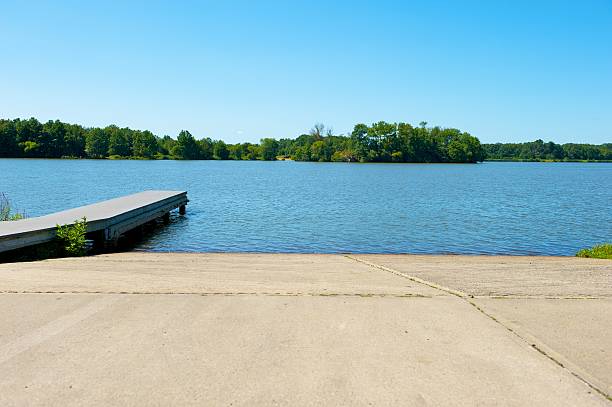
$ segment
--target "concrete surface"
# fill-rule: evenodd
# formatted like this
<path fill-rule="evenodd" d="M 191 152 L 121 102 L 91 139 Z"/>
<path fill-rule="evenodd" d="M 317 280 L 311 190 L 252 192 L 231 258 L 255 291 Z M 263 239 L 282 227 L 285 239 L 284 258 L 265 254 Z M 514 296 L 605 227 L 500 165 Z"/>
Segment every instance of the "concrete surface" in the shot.
<path fill-rule="evenodd" d="M 355 255 L 353 257 L 404 273 L 476 296 L 550 297 L 612 297 L 612 261 L 608 260 L 571 257 L 498 256 L 469 256 L 447 255 L 436 256 L 418 255 Z"/>
<path fill-rule="evenodd" d="M 440 291 L 378 270 L 338 255 L 264 254 L 241 254 L 145 253 L 131 252 L 80 258 L 57 259 L 15 264 L 0 264 L 0 292 L 12 291 L 19 292 L 159 293 L 234 294 L 267 294 L 290 295 L 314 294 L 341 295 L 444 295 Z"/>
<path fill-rule="evenodd" d="M 479 298 L 474 301 L 488 313 L 493 315 L 505 325 L 524 336 L 530 342 L 535 343 L 548 354 L 569 368 L 595 384 L 609 395 L 612 395 L 612 298 L 578 300 L 574 299 L 513 299 Z"/>
<path fill-rule="evenodd" d="M 127 253 L 89 258 L 0 265 L 0 401 L 0 405 L 411 405 L 572 406 L 611 405 L 602 383 L 609 383 L 610 370 L 596 360 L 609 350 L 610 325 L 605 323 L 611 306 L 604 289 L 599 300 L 548 300 L 536 299 L 528 289 L 518 287 L 512 292 L 527 292 L 531 297 L 512 299 L 478 298 L 456 295 L 432 282 L 419 282 L 403 271 L 375 266 L 341 255 L 166 254 Z M 424 259 L 407 256 L 396 267 L 417 272 Z M 563 367 L 541 351 L 547 346 L 575 363 Z M 434 255 L 430 262 L 455 273 L 454 263 Z M 510 330 L 514 326 L 533 333 L 537 345 L 530 338 Z M 549 301 L 575 304 L 562 312 Z M 480 267 L 479 259 L 463 262 L 462 268 Z M 612 266 L 611 261 L 600 268 L 607 274 Z M 540 325 L 537 315 L 549 323 Z M 589 378 L 603 378 L 595 384 Z M 516 268 L 526 267 L 519 261 Z"/>
<path fill-rule="evenodd" d="M 407 255 L 352 255 L 354 259 L 402 275 L 415 278 L 463 297 L 541 351 L 593 385 L 609 397 L 612 393 L 612 261 L 608 260 L 567 257 L 495 256 L 429 256 Z"/>

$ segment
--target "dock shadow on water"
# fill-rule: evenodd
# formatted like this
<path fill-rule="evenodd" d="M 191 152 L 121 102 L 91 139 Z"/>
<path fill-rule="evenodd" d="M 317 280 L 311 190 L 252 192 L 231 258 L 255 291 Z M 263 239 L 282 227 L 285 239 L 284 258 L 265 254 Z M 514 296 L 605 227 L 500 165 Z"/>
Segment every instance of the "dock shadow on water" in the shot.
<path fill-rule="evenodd" d="M 130 251 L 149 246 L 156 240 L 165 235 L 170 234 L 179 227 L 188 221 L 187 217 L 176 212 L 171 212 L 167 218 L 159 218 L 147 223 L 124 234 L 119 238 L 117 248 L 112 252 Z"/>

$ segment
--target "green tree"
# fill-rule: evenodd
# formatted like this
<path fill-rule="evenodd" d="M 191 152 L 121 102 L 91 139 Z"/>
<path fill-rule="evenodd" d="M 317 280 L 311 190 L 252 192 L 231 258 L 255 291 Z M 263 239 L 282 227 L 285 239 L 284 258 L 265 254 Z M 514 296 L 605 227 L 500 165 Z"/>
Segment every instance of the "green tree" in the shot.
<path fill-rule="evenodd" d="M 200 152 L 200 159 L 209 160 L 213 159 L 213 141 L 209 138 L 203 138 L 197 143 L 199 144 Z"/>
<path fill-rule="evenodd" d="M 93 128 L 88 131 L 86 135 L 86 140 L 85 149 L 88 157 L 93 158 L 103 158 L 107 157 L 108 151 L 108 139 L 106 135 L 102 129 L 98 128 Z"/>
<path fill-rule="evenodd" d="M 215 159 L 221 160 L 225 160 L 229 159 L 230 152 L 227 146 L 222 140 L 218 140 L 213 142 L 213 154 Z"/>
<path fill-rule="evenodd" d="M 138 131 L 134 132 L 132 142 L 133 155 L 137 157 L 141 157 L 149 159 L 153 158 L 158 151 L 158 145 L 157 138 L 150 131 L 144 130 L 146 131 Z"/>
<path fill-rule="evenodd" d="M 158 150 L 161 154 L 166 155 L 170 155 L 177 142 L 174 139 L 167 135 L 166 135 L 159 139 L 158 140 Z"/>
<path fill-rule="evenodd" d="M 229 159 L 236 160 L 242 160 L 246 153 L 244 149 L 242 144 L 238 143 L 239 144 L 229 145 L 228 147 L 229 155 Z"/>
<path fill-rule="evenodd" d="M 318 140 L 310 145 L 310 160 L 315 161 L 325 162 L 326 161 L 330 161 L 333 153 L 329 145 L 326 141 L 322 140 Z"/>
<path fill-rule="evenodd" d="M 20 152 L 17 140 L 17 131 L 15 126 L 15 122 L 10 120 L 0 120 L 0 157 L 15 157 L 19 156 Z"/>
<path fill-rule="evenodd" d="M 463 133 L 450 140 L 448 147 L 448 157 L 451 162 L 465 162 L 472 163 L 484 160 L 484 152 L 480 144 L 479 140 L 467 133 Z"/>
<path fill-rule="evenodd" d="M 85 136 L 85 131 L 82 126 L 74 124 L 65 124 L 66 132 L 64 138 L 64 147 L 63 156 L 72 157 L 83 157 L 86 155 L 85 150 L 85 143 L 86 145 Z"/>
<path fill-rule="evenodd" d="M 39 153 L 42 157 L 59 158 L 63 155 L 64 149 L 64 140 L 66 133 L 66 129 L 64 124 L 58 120 L 53 121 L 49 121 L 43 125 L 42 131 L 37 138 L 37 142 L 40 146 Z"/>
<path fill-rule="evenodd" d="M 261 159 L 268 161 L 276 160 L 276 156 L 278 155 L 278 141 L 272 138 L 265 138 L 261 139 L 260 146 L 260 151 Z"/>
<path fill-rule="evenodd" d="M 22 150 L 25 157 L 38 157 L 41 150 L 40 145 L 38 142 L 42 131 L 42 124 L 34 118 L 31 118 L 27 120 L 18 120 L 16 123 L 17 141 L 19 146 Z"/>
<path fill-rule="evenodd" d="M 176 145 L 173 147 L 172 154 L 175 158 L 183 160 L 195 160 L 200 158 L 200 149 L 198 144 L 194 137 L 187 130 L 182 130 L 177 138 Z"/>
<path fill-rule="evenodd" d="M 246 153 L 246 159 L 249 160 L 258 160 L 261 154 L 261 147 L 257 145 L 249 143 L 245 143 L 247 152 Z"/>
<path fill-rule="evenodd" d="M 132 156 L 131 142 L 129 138 L 129 132 L 125 129 L 121 129 L 115 125 L 110 125 L 105 128 L 104 131 L 109 140 L 109 144 L 108 155 L 111 156 L 129 157 Z"/>

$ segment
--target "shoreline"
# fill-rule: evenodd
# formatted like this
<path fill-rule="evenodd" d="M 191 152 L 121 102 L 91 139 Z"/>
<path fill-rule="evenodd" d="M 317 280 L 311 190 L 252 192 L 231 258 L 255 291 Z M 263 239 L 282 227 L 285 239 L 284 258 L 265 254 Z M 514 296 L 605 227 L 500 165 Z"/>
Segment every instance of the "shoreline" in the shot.
<path fill-rule="evenodd" d="M 358 161 L 314 161 L 290 159 L 263 160 L 257 159 L 252 160 L 248 159 L 225 159 L 190 159 L 133 157 L 123 157 L 113 158 L 109 157 L 101 158 L 75 157 L 0 157 L 0 160 L 43 160 L 66 161 L 133 161 L 156 162 L 172 161 L 187 162 L 281 162 L 310 163 L 323 164 L 327 163 L 338 164 L 425 164 L 429 165 L 438 164 L 461 165 L 470 164 L 477 164 L 501 162 L 524 163 L 612 163 L 612 160 L 551 160 L 543 159 L 539 160 L 531 159 L 486 159 L 482 161 L 474 162 L 405 162 L 383 161 L 360 162 Z"/>
<path fill-rule="evenodd" d="M 349 255 L 370 255 L 393 256 L 414 256 L 441 257 L 496 257 L 523 258 L 527 257 L 540 258 L 557 258 L 561 259 L 574 258 L 581 258 L 574 255 L 557 255 L 535 254 L 506 254 L 502 253 L 498 254 L 476 253 L 425 253 L 399 252 L 395 253 L 383 252 L 283 252 L 247 251 L 203 251 L 155 250 L 133 249 L 132 250 L 120 251 L 115 253 L 140 253 L 163 254 L 176 254 L 180 255 L 185 254 L 201 255 L 210 254 L 242 255 L 242 254 L 253 255 L 311 255 L 315 256 L 320 255 L 336 255 L 340 256 Z M 95 255 L 111 254 L 113 253 L 101 253 Z M 88 257 L 96 256 L 94 255 Z"/>
<path fill-rule="evenodd" d="M 465 258 L 498 260 L 502 260 L 506 259 L 510 261 L 523 259 L 540 260 L 557 260 L 561 261 L 571 259 L 580 259 L 606 261 L 612 261 L 612 259 L 585 257 L 574 255 L 519 254 L 497 254 L 475 253 L 471 254 L 459 253 L 410 253 L 406 252 L 398 253 L 376 252 L 275 252 L 253 251 L 193 251 L 128 249 L 111 252 L 100 252 L 78 257 L 50 257 L 44 258 L 26 257 L 10 252 L 6 252 L 4 256 L 0 256 L 0 265 L 5 264 L 13 264 L 39 262 L 50 260 L 75 259 L 95 258 L 99 256 L 126 254 L 174 255 L 181 256 L 219 255 L 236 256 L 378 256 L 397 257 L 442 259 L 447 258 Z M 25 249 L 19 249 L 14 252 L 22 251 Z"/>

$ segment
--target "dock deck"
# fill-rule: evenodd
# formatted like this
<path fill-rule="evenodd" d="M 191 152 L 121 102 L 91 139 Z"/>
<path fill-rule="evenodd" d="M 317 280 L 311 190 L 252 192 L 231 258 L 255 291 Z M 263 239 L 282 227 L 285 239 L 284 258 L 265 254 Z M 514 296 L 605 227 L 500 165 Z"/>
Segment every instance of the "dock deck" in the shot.
<path fill-rule="evenodd" d="M 0 253 L 8 251 L 48 242 L 55 238 L 57 225 L 71 224 L 85 216 L 87 223 L 87 234 L 97 233 L 105 242 L 116 243 L 120 235 L 151 221 L 164 216 L 176 208 L 183 212 L 188 200 L 186 191 L 162 191 L 150 190 L 97 203 L 38 217 L 29 218 L 21 220 L 0 222 Z"/>

